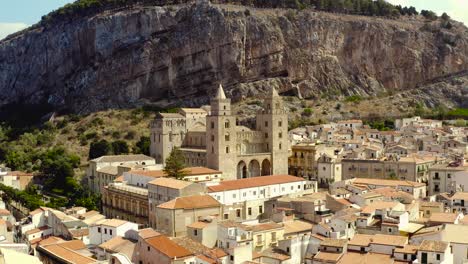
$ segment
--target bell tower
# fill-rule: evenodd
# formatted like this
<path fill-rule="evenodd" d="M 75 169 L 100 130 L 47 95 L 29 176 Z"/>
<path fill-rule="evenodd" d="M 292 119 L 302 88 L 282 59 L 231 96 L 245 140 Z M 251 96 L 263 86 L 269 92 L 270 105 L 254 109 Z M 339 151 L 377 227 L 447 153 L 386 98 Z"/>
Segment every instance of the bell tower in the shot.
<path fill-rule="evenodd" d="M 223 177 L 226 179 L 236 179 L 236 118 L 232 115 L 231 108 L 231 100 L 226 97 L 222 85 L 219 85 L 217 92 L 214 98 L 211 99 L 211 113 L 207 116 L 206 143 L 206 149 L 207 167 L 218 170 L 223 172 Z"/>
<path fill-rule="evenodd" d="M 264 108 L 258 115 L 256 125 L 258 131 L 262 131 L 264 135 L 264 152 L 271 152 L 271 169 L 270 174 L 274 175 L 283 174 L 288 174 L 288 157 L 289 155 L 288 150 L 289 146 L 288 133 L 288 117 L 287 112 L 284 108 L 284 105 L 282 99 L 274 88 L 272 87 L 270 91 L 264 100 Z"/>

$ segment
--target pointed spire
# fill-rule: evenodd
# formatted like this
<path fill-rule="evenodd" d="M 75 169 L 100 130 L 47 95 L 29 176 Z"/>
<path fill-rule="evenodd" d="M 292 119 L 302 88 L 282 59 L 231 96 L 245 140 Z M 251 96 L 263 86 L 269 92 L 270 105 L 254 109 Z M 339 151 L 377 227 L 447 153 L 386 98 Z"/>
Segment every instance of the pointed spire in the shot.
<path fill-rule="evenodd" d="M 270 93 L 271 97 L 278 97 L 279 95 L 275 88 L 273 87 L 271 87 L 271 89 Z"/>
<path fill-rule="evenodd" d="M 216 99 L 226 99 L 226 96 L 223 89 L 222 85 L 220 84 L 217 91 L 215 98 Z"/>

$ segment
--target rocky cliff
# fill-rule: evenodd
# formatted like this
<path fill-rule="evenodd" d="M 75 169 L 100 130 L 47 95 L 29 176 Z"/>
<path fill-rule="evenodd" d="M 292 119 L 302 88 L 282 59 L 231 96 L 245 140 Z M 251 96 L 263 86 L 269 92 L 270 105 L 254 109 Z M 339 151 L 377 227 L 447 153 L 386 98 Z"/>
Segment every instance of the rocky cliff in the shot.
<path fill-rule="evenodd" d="M 408 90 L 430 82 L 435 79 L 468 70 L 468 29 L 455 21 L 450 29 L 442 27 L 440 21 L 426 22 L 418 18 L 396 20 L 346 15 L 337 15 L 307 10 L 301 11 L 282 9 L 256 9 L 239 6 L 199 3 L 192 5 L 168 6 L 144 6 L 109 11 L 44 28 L 39 27 L 0 42 L 0 104 L 6 104 L 19 101 L 27 103 L 48 103 L 59 109 L 70 109 L 76 112 L 87 112 L 114 107 L 131 106 L 143 101 L 150 101 L 162 106 L 172 103 L 195 105 L 207 102 L 208 96 L 213 93 L 218 83 L 222 83 L 233 98 L 237 99 L 262 93 L 270 86 L 275 86 L 281 93 L 292 93 L 309 99 L 324 95 L 340 97 L 353 94 L 374 95 L 384 92 Z"/>

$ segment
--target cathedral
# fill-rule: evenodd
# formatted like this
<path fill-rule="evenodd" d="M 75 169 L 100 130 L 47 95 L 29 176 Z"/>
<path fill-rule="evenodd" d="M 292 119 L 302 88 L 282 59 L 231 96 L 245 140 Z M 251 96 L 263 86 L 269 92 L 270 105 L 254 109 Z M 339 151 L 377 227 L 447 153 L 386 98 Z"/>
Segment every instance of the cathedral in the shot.
<path fill-rule="evenodd" d="M 256 115 L 256 130 L 243 126 L 237 125 L 236 118 L 231 109 L 231 100 L 226 97 L 222 86 L 220 84 L 215 97 L 211 99 L 210 107 L 198 108 L 181 108 L 178 113 L 158 113 L 155 119 L 151 124 L 151 156 L 155 158 L 158 163 L 164 163 L 174 147 L 179 147 L 183 152 L 187 166 L 203 166 L 223 172 L 223 179 L 236 179 L 268 175 L 288 174 L 288 116 L 284 108 L 282 99 L 273 87 L 264 100 L 263 107 Z"/>

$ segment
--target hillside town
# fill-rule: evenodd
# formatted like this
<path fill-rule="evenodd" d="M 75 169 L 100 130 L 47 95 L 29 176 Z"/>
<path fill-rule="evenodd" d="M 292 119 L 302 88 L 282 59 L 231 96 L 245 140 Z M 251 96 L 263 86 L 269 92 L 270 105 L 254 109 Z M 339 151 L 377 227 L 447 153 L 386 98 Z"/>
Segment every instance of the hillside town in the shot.
<path fill-rule="evenodd" d="M 264 98 L 262 110 L 257 113 L 255 127 L 241 126 L 231 108 L 231 102 L 220 85 L 209 106 L 198 108 L 182 108 L 176 113 L 159 113 L 151 123 L 150 156 L 140 154 L 103 156 L 90 161 L 86 174 L 89 189 L 101 198 L 100 210 L 88 210 L 83 207 L 56 209 L 41 206 L 20 218 L 16 201 L 1 201 L 0 209 L 0 262 L 12 263 L 86 264 L 90 263 L 185 264 L 246 264 L 269 263 L 281 264 L 364 263 L 423 263 L 459 264 L 468 262 L 468 179 L 468 131 L 466 127 L 447 126 L 440 121 L 412 117 L 395 120 L 394 130 L 373 130 L 361 120 L 347 120 L 312 126 L 301 127 L 288 131 L 288 114 L 278 93 L 272 88 Z M 3 168 L 0 174 L 0 184 L 22 191 L 33 183 L 35 175 Z M 179 152 L 184 163 L 179 175 L 174 177 L 168 168 L 174 152 Z"/>

